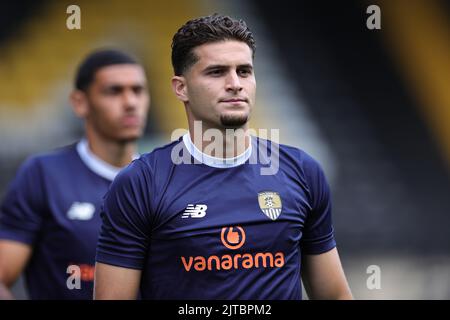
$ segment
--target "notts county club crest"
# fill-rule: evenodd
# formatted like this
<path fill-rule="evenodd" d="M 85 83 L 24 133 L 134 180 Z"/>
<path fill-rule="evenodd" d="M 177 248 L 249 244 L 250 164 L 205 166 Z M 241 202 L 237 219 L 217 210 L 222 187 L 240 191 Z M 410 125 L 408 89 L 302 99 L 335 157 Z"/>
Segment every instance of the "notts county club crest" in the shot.
<path fill-rule="evenodd" d="M 281 212 L 282 208 L 281 198 L 277 192 L 265 191 L 266 192 L 262 192 L 258 193 L 258 202 L 261 209 L 264 214 L 272 220 L 276 220 L 279 216 Z"/>

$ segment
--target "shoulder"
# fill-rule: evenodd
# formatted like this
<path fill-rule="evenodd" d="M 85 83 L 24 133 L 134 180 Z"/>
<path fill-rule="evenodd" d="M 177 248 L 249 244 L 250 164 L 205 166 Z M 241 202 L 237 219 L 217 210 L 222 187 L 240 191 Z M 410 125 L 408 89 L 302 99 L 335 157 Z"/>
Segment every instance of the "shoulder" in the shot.
<path fill-rule="evenodd" d="M 67 164 L 67 162 L 74 158 L 74 155 L 76 155 L 76 150 L 75 143 L 71 145 L 62 147 L 51 151 L 34 154 L 25 159 L 25 160 L 21 165 L 19 169 L 18 173 L 25 173 L 45 171 L 45 170 Z"/>
<path fill-rule="evenodd" d="M 300 148 L 284 144 L 281 144 L 270 140 L 264 139 L 258 137 L 257 140 L 259 152 L 264 151 L 260 149 L 266 149 L 268 153 L 278 155 L 280 163 L 291 167 L 295 167 L 300 170 L 304 173 L 313 172 L 321 170 L 321 166 L 318 161 L 309 154 Z"/>
<path fill-rule="evenodd" d="M 47 186 L 49 186 L 47 182 L 49 177 L 56 171 L 61 172 L 61 170 L 54 169 L 65 165 L 70 154 L 71 146 L 44 153 L 36 154 L 29 157 L 22 163 L 8 187 L 8 191 L 5 197 L 4 203 L 13 203 L 16 201 L 22 202 L 24 200 L 29 201 L 36 207 L 42 206 L 45 201 Z M 10 207 L 12 211 L 13 206 Z"/>
<path fill-rule="evenodd" d="M 151 152 L 142 154 L 139 158 L 133 161 L 123 169 L 120 172 L 114 181 L 136 181 L 145 179 L 147 184 L 153 183 L 153 181 L 156 177 L 156 172 L 160 176 L 169 169 L 172 164 L 171 158 L 172 154 L 172 150 L 180 141 L 177 140 L 163 146 L 156 148 Z"/>
<path fill-rule="evenodd" d="M 280 166 L 283 172 L 288 176 L 294 177 L 305 189 L 312 208 L 318 208 L 327 203 L 330 192 L 328 182 L 321 164 L 309 154 L 303 150 L 299 148 L 283 144 L 279 144 Z M 273 141 L 271 145 L 275 145 Z"/>
<path fill-rule="evenodd" d="M 156 170 L 158 173 L 158 175 L 162 175 L 166 171 L 170 171 L 170 168 L 173 166 L 174 162 L 172 158 L 177 146 L 182 146 L 183 144 L 182 139 L 177 140 L 169 143 L 160 147 L 155 148 L 154 150 L 148 153 L 143 154 L 129 166 L 129 171 L 138 171 L 143 170 L 147 171 L 152 175 Z"/>

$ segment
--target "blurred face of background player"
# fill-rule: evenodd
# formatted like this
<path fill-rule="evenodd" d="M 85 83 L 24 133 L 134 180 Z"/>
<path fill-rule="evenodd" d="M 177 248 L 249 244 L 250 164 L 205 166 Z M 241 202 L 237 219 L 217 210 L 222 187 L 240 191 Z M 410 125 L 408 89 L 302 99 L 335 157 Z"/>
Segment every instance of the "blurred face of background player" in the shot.
<path fill-rule="evenodd" d="M 201 120 L 204 129 L 213 128 L 223 129 L 230 128 L 248 128 L 248 122 L 255 99 L 256 83 L 253 67 L 252 50 L 245 42 L 234 40 L 225 40 L 203 44 L 194 48 L 193 52 L 198 60 L 184 72 L 182 76 L 175 76 L 172 81 L 173 87 L 177 96 L 185 105 L 190 126 L 197 120 Z"/>
<path fill-rule="evenodd" d="M 100 68 L 95 74 L 92 82 L 85 91 L 77 90 L 73 93 L 72 98 L 75 113 L 81 118 L 85 120 L 86 133 L 88 138 L 94 136 L 99 140 L 125 144 L 131 142 L 135 142 L 142 134 L 145 127 L 147 114 L 150 100 L 145 73 L 142 67 L 137 64 L 115 64 Z"/>

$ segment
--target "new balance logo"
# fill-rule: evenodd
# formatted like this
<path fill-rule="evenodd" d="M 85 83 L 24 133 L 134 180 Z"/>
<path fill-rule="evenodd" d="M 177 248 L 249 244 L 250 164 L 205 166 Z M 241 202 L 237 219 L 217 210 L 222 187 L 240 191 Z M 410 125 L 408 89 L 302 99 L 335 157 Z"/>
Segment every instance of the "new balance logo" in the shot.
<path fill-rule="evenodd" d="M 182 218 L 201 218 L 205 217 L 207 208 L 207 205 L 201 204 L 197 205 L 189 204 L 188 205 L 184 212 L 183 213 Z"/>
<path fill-rule="evenodd" d="M 95 207 L 93 204 L 85 202 L 74 202 L 70 208 L 67 213 L 68 218 L 72 220 L 91 220 L 95 212 Z"/>

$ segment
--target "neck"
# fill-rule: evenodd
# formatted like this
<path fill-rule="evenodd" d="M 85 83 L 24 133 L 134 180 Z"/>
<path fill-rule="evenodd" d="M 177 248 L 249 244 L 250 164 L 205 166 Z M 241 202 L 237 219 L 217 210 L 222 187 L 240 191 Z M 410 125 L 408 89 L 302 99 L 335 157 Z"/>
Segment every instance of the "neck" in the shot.
<path fill-rule="evenodd" d="M 93 154 L 95 154 L 97 157 L 115 167 L 123 167 L 129 164 L 133 159 L 133 157 L 136 153 L 136 144 L 134 141 L 120 142 L 105 138 L 94 132 L 90 130 L 86 130 L 86 137 L 88 142 L 89 148 Z"/>
<path fill-rule="evenodd" d="M 222 128 L 209 128 L 202 125 L 199 121 L 195 121 L 189 124 L 189 134 L 192 141 L 197 148 L 203 153 L 209 156 L 220 158 L 233 158 L 241 155 L 249 148 L 251 141 L 247 123 L 241 128 L 230 129 Z"/>

